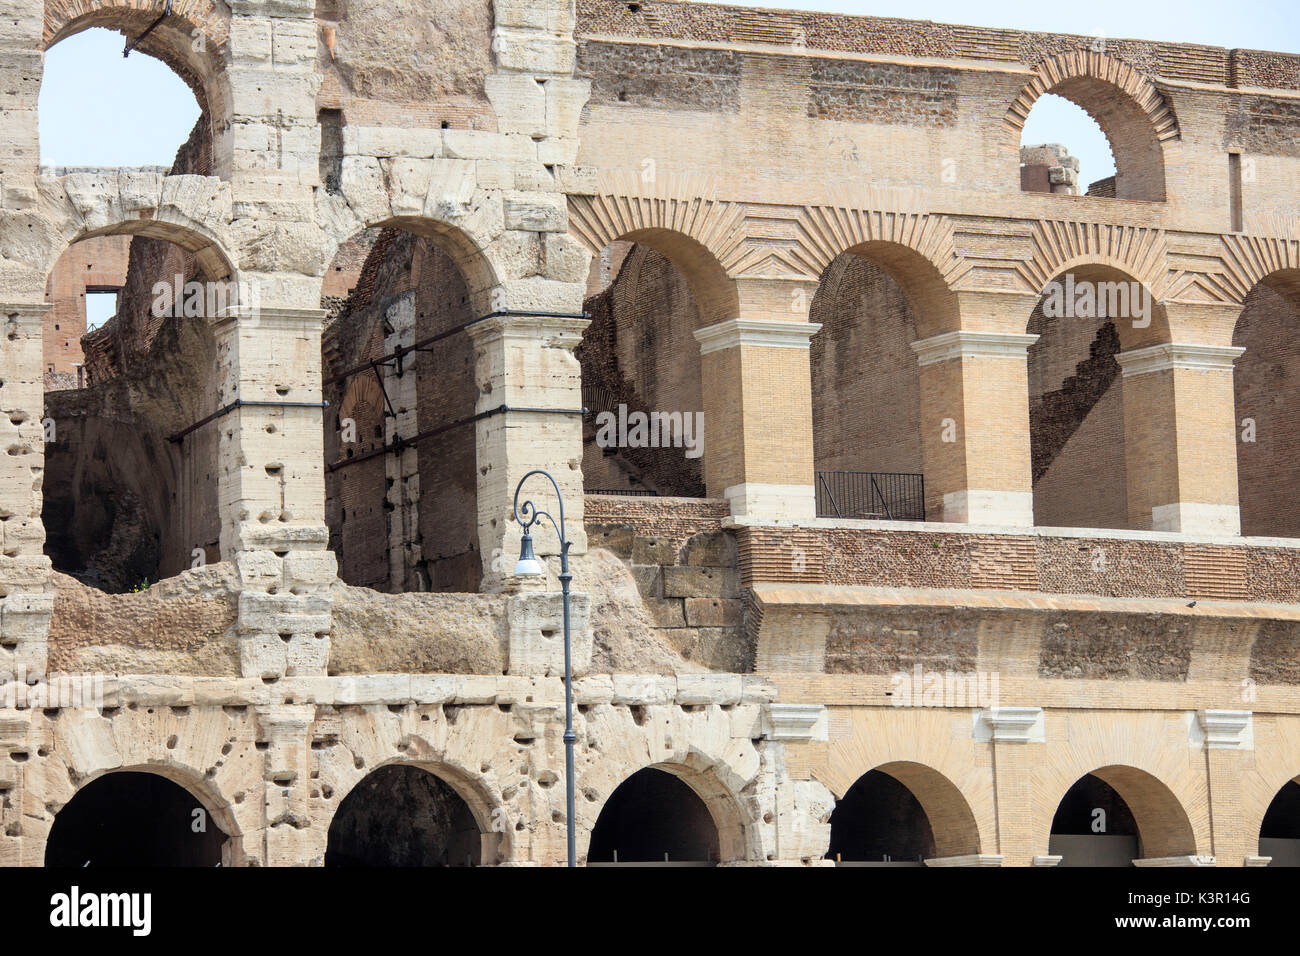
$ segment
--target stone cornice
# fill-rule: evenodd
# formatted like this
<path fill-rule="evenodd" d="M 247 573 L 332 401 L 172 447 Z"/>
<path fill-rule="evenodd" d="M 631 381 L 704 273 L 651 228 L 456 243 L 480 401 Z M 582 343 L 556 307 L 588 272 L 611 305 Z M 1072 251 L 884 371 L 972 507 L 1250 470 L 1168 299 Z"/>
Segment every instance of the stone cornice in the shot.
<path fill-rule="evenodd" d="M 739 346 L 809 349 L 809 339 L 820 330 L 821 325 L 816 323 L 737 319 L 724 321 L 696 331 L 694 335 L 699 343 L 702 355 Z"/>
<path fill-rule="evenodd" d="M 912 349 L 916 352 L 920 367 L 959 358 L 984 357 L 1025 359 L 1027 348 L 1040 337 L 1032 334 L 985 332 L 959 330 L 938 335 L 912 343 Z"/>
<path fill-rule="evenodd" d="M 1246 351 L 1241 347 L 1175 343 L 1163 343 L 1117 354 L 1116 359 L 1121 367 L 1124 378 L 1174 369 L 1191 370 L 1231 371 L 1234 360 Z"/>

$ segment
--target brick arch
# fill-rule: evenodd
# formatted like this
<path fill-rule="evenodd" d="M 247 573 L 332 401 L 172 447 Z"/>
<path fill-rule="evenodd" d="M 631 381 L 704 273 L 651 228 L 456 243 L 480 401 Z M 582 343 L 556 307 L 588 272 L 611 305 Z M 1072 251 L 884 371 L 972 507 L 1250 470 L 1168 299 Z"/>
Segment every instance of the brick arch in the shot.
<path fill-rule="evenodd" d="M 1089 771 L 1118 793 L 1132 813 L 1139 832 L 1139 851 L 1142 858 L 1157 858 L 1197 855 L 1196 835 L 1187 812 L 1171 788 L 1153 773 L 1130 765 L 1112 764 Z M 1084 774 L 1069 783 L 1058 795 L 1057 806 L 1072 786 L 1088 774 Z"/>
<path fill-rule="evenodd" d="M 928 765 L 909 760 L 897 760 L 882 764 L 870 769 L 887 774 L 908 789 L 924 811 L 934 837 L 936 854 L 939 858 L 979 854 L 981 850 L 979 827 L 969 803 L 958 787 L 946 776 Z M 836 799 L 841 800 L 861 775 L 835 794 Z"/>
<path fill-rule="evenodd" d="M 575 802 L 580 802 L 586 794 L 588 803 L 593 809 L 590 821 L 581 821 L 576 834 L 576 849 L 579 859 L 586 859 L 592 834 L 601 812 L 615 791 L 637 772 L 646 769 L 655 769 L 671 774 L 689 787 L 702 801 L 708 810 L 717 831 L 720 863 L 743 862 L 751 857 L 750 846 L 752 837 L 739 796 L 728 784 L 718 766 L 700 753 L 693 752 L 682 760 L 673 760 L 622 769 L 618 774 L 604 773 L 593 776 L 589 770 L 578 779 L 580 791 Z M 589 796 L 592 791 L 598 795 L 593 804 Z M 578 806 L 579 816 L 583 807 Z"/>
<path fill-rule="evenodd" d="M 917 339 L 922 339 L 959 329 L 961 325 L 957 296 L 948 279 L 927 256 L 905 243 L 883 239 L 868 239 L 848 247 L 844 251 L 873 263 L 885 271 L 904 293 L 915 319 Z M 818 277 L 821 283 L 830 267 L 829 261 Z"/>
<path fill-rule="evenodd" d="M 1218 276 L 1220 283 L 1215 290 L 1225 300 L 1244 305 L 1246 298 L 1256 286 L 1262 284 L 1295 302 L 1300 304 L 1300 239 L 1292 238 L 1252 236 L 1234 234 L 1221 236 L 1221 261 L 1224 269 Z"/>
<path fill-rule="evenodd" d="M 1135 282 L 1149 312 L 1147 317 L 1113 317 L 1123 350 L 1127 350 L 1172 341 L 1172 332 L 1162 293 L 1166 288 L 1163 268 L 1148 268 L 1139 263 L 1130 263 L 1119 257 L 1096 253 L 1083 253 L 1054 261 L 1049 274 L 1033 288 L 1042 303 L 1052 288 L 1059 286 L 1064 296 L 1066 277 L 1071 277 L 1077 290 L 1081 283 L 1092 283 L 1096 290 L 1104 283 L 1123 283 L 1129 293 L 1129 309 L 1135 312 L 1132 296 Z M 1024 316 L 1026 329 L 1033 313 Z"/>
<path fill-rule="evenodd" d="M 1041 60 L 1033 67 L 1031 77 L 1008 109 L 1002 122 L 1007 148 L 1017 155 L 1026 120 L 1039 97 L 1050 92 L 1070 100 L 1087 112 L 1098 124 L 1109 141 L 1116 164 L 1116 198 L 1165 201 L 1165 145 L 1182 137 L 1177 118 L 1170 102 L 1147 76 L 1123 61 L 1091 49 L 1082 47 Z"/>
<path fill-rule="evenodd" d="M 218 135 L 230 126 L 231 96 L 224 65 L 227 59 L 231 12 L 225 0 L 173 0 L 172 11 L 135 49 L 164 63 L 189 86 L 211 128 L 210 142 L 217 143 Z M 90 28 L 99 27 L 116 31 L 131 39 L 139 38 L 164 12 L 166 0 L 46 0 L 41 48 L 46 51 L 62 40 Z"/>
<path fill-rule="evenodd" d="M 738 291 L 723 258 L 737 249 L 725 243 L 743 232 L 743 212 L 732 204 L 717 204 L 707 200 L 660 200 L 641 202 L 628 197 L 595 196 L 591 197 L 570 197 L 570 232 L 595 255 L 615 241 L 628 241 L 643 245 L 663 255 L 685 276 L 698 307 L 702 328 L 740 316 Z M 678 203 L 698 206 L 698 218 L 684 217 L 673 207 Z M 728 233 L 722 223 L 729 223 L 735 231 Z"/>

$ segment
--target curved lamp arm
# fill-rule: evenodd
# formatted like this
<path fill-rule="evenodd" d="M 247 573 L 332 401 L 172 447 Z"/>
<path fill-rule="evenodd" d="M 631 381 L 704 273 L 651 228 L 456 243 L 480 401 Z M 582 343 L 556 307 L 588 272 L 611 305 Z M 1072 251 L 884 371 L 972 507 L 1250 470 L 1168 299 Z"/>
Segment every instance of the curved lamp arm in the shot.
<path fill-rule="evenodd" d="M 565 532 L 563 499 L 557 482 L 549 472 L 541 469 L 534 469 L 526 474 L 520 481 L 515 493 L 513 519 L 520 524 L 525 534 L 529 533 L 529 529 L 539 518 L 544 517 L 549 520 L 559 536 L 562 550 L 567 551 L 568 544 Z M 556 493 L 559 510 L 559 523 L 547 512 L 538 510 L 532 500 L 526 500 L 520 505 L 520 496 L 524 483 L 534 475 L 543 475 L 550 481 Z"/>

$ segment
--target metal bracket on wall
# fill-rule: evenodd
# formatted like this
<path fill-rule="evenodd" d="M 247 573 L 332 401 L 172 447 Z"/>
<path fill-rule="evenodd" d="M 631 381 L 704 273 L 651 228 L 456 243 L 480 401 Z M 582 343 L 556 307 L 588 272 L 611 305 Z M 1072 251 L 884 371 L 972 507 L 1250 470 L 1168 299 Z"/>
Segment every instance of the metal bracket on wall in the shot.
<path fill-rule="evenodd" d="M 218 410 L 186 428 L 167 437 L 168 442 L 178 443 L 188 434 L 238 408 L 247 406 L 258 407 L 304 408 L 328 408 L 328 402 L 304 402 L 264 401 L 237 399 Z"/>
<path fill-rule="evenodd" d="M 172 0 L 166 0 L 163 12 L 141 35 L 134 40 L 128 39 L 124 47 L 123 57 L 127 58 L 131 52 L 153 32 L 172 11 Z"/>

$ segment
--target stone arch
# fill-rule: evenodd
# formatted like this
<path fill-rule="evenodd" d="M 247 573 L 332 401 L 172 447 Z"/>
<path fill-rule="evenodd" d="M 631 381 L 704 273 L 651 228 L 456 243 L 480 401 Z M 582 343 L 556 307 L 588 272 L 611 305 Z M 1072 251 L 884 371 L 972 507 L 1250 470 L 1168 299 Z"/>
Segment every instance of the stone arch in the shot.
<path fill-rule="evenodd" d="M 719 863 L 741 862 L 750 858 L 751 835 L 747 817 L 739 797 L 727 784 L 717 765 L 700 754 L 691 754 L 685 760 L 660 762 L 616 772 L 613 768 L 584 771 L 578 781 L 577 808 L 579 818 L 576 836 L 576 850 L 580 861 L 586 860 L 594 830 L 602 810 L 619 787 L 641 770 L 652 769 L 670 774 L 686 785 L 705 804 L 717 833 Z"/>
<path fill-rule="evenodd" d="M 191 253 L 208 279 L 215 281 L 235 277 L 233 245 L 227 233 L 232 211 L 230 187 L 215 177 L 167 176 L 158 173 L 130 170 L 106 170 L 97 172 L 71 173 L 52 181 L 46 200 L 45 216 L 55 227 L 57 237 L 42 264 L 46 273 L 67 247 L 82 239 L 110 235 L 138 235 L 170 242 Z"/>
<path fill-rule="evenodd" d="M 935 857 L 942 858 L 974 855 L 981 852 L 979 826 L 969 803 L 959 788 L 946 776 L 928 765 L 908 760 L 894 760 L 875 766 L 857 777 L 846 787 L 841 780 L 837 785 L 842 789 L 831 788 L 838 802 L 848 794 L 856 784 L 874 770 L 885 774 L 903 786 L 921 806 L 933 834 Z"/>
<path fill-rule="evenodd" d="M 1110 142 L 1116 165 L 1116 198 L 1155 201 L 1166 200 L 1165 145 L 1181 138 L 1179 126 L 1173 107 L 1149 78 L 1126 62 L 1092 49 L 1078 48 L 1040 61 L 1002 120 L 1006 147 L 1018 157 L 1021 133 L 1034 103 L 1047 92 L 1072 100 L 1095 120 Z"/>
<path fill-rule="evenodd" d="M 208 121 L 215 169 L 207 170 L 215 175 L 227 174 L 229 161 L 223 143 L 231 123 L 232 99 L 226 67 L 231 16 L 231 10 L 225 0 L 174 0 L 171 12 L 133 49 L 162 61 L 189 86 Z M 114 30 L 133 40 L 139 38 L 165 12 L 166 0 L 45 0 L 41 51 L 93 26 Z"/>
<path fill-rule="evenodd" d="M 384 213 L 353 224 L 354 228 L 331 234 L 320 260 L 322 270 L 328 269 L 341 248 L 358 234 L 370 230 L 393 229 L 427 239 L 452 260 L 464 278 L 476 319 L 512 307 L 497 291 L 505 271 L 497 261 L 490 244 L 481 237 L 443 218 L 417 215 L 391 215 Z"/>
<path fill-rule="evenodd" d="M 482 864 L 511 860 L 516 850 L 515 829 L 525 830 L 529 821 L 520 819 L 503 798 L 492 774 L 498 740 L 509 739 L 508 716 L 493 708 L 468 708 L 453 721 L 440 714 L 441 708 L 404 709 L 399 717 L 384 707 L 365 706 L 364 713 L 349 713 L 346 729 L 338 744 L 322 752 L 319 779 L 326 815 L 331 816 L 361 780 L 374 771 L 393 764 L 413 765 L 440 778 L 466 803 L 484 839 Z M 395 744 L 400 743 L 403 750 L 395 755 Z M 321 830 L 323 851 L 326 827 Z"/>
<path fill-rule="evenodd" d="M 475 779 L 469 775 L 445 764 L 434 762 L 395 759 L 370 768 L 343 793 L 339 797 L 326 830 L 326 861 L 329 866 L 330 843 L 337 833 L 336 825 L 351 806 L 349 799 L 357 788 L 367 781 L 399 768 L 428 774 L 437 781 L 436 788 L 447 787 L 462 803 L 461 815 L 466 809 L 478 833 L 478 846 L 462 846 L 470 860 L 478 860 L 478 865 L 495 862 L 495 847 L 488 846 L 483 836 L 493 832 L 493 811 L 489 808 L 490 802 L 480 790 Z M 450 854 L 450 847 L 443 848 Z"/>
<path fill-rule="evenodd" d="M 1153 773 L 1131 765 L 1112 764 L 1094 769 L 1089 772 L 1117 792 L 1131 812 L 1138 831 L 1139 858 L 1165 858 L 1197 855 L 1196 834 L 1186 809 L 1170 787 Z M 1075 783 L 1089 774 L 1083 774 L 1060 790 L 1048 816 L 1048 832 L 1057 807 Z M 1043 846 L 1049 841 L 1042 839 Z"/>
<path fill-rule="evenodd" d="M 237 866 L 246 863 L 243 844 L 244 836 L 232 804 L 202 772 L 176 763 L 134 763 L 126 765 L 98 770 L 78 779 L 75 791 L 64 801 L 46 806 L 58 806 L 53 811 L 53 817 L 39 835 L 42 859 L 46 859 L 49 851 L 49 843 L 60 813 L 73 804 L 92 784 L 125 774 L 146 774 L 164 779 L 182 789 L 202 807 L 226 838 L 221 851 L 221 866 Z"/>

